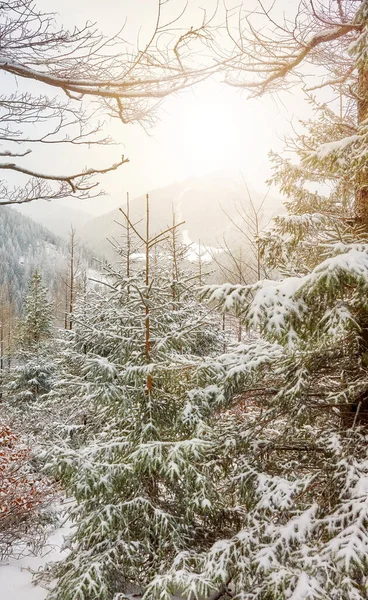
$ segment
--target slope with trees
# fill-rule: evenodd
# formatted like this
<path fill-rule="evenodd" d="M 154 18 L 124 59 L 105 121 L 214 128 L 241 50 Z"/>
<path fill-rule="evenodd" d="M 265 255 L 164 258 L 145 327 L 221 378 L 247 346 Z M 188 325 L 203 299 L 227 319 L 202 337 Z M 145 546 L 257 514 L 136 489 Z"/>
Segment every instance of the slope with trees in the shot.
<path fill-rule="evenodd" d="M 0 212 L 0 256 L 2 266 L 0 276 L 0 285 L 9 302 L 17 313 L 22 310 L 23 300 L 27 290 L 27 282 L 36 268 L 41 270 L 52 295 L 57 298 L 59 293 L 66 266 L 68 251 L 67 244 L 48 230 L 8 207 L 1 207 Z M 91 254 L 80 245 L 76 254 L 76 261 L 85 269 L 96 265 Z M 64 312 L 64 301 L 62 308 Z"/>

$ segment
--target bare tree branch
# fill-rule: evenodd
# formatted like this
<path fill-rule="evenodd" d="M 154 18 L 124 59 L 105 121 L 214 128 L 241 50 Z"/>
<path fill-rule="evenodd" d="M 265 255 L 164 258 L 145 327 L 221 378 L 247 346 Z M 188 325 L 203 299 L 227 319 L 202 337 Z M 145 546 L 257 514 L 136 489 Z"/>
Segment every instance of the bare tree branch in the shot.
<path fill-rule="evenodd" d="M 0 157 L 13 157 L 17 161 L 0 164 L 2 171 L 14 172 L 31 177 L 30 182 L 24 186 L 10 187 L 2 180 L 0 205 L 28 202 L 38 198 L 53 199 L 71 195 L 87 198 L 100 182 L 95 178 L 116 169 L 128 161 L 124 158 L 106 169 L 90 168 L 61 176 L 56 173 L 49 174 L 41 169 L 30 169 L 21 161 L 32 152 L 36 154 L 41 144 L 66 145 L 111 144 L 112 140 L 102 132 L 105 118 L 117 117 L 122 123 L 150 123 L 159 102 L 167 96 L 203 80 L 225 67 L 221 57 L 211 61 L 201 50 L 210 48 L 214 41 L 213 15 L 207 17 L 205 13 L 198 25 L 189 28 L 181 27 L 183 12 L 165 22 L 166 0 L 158 0 L 157 14 L 147 39 L 141 49 L 139 41 L 133 45 L 122 38 L 122 30 L 112 37 L 103 36 L 92 22 L 70 31 L 58 26 L 55 16 L 38 10 L 33 0 L 8 0 L 1 3 L 1 30 L 0 71 L 15 92 L 0 95 Z M 34 95 L 34 88 L 46 91 L 38 95 Z M 48 96 L 48 90 L 58 95 L 54 98 Z"/>
<path fill-rule="evenodd" d="M 324 85 L 340 85 L 351 81 L 355 68 L 352 60 L 348 53 L 348 47 L 362 32 L 363 24 L 356 20 L 357 3 L 351 0 L 340 2 L 330 0 L 326 2 L 302 0 L 294 10 L 294 17 L 281 17 L 276 3 L 257 1 L 258 10 L 246 10 L 239 21 L 238 30 L 239 40 L 234 51 L 233 60 L 226 81 L 229 85 L 250 90 L 253 98 L 267 92 L 286 87 L 302 77 L 303 64 L 318 64 L 328 73 L 333 74 Z M 227 20 L 228 33 L 234 43 L 235 38 L 231 25 L 231 14 Z M 316 89 L 313 85 L 309 89 Z"/>

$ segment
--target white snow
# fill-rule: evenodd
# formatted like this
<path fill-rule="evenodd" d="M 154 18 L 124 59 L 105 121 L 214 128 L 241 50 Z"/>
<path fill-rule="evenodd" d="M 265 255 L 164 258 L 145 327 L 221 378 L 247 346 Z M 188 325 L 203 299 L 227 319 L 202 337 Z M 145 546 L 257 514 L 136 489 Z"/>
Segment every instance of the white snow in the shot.
<path fill-rule="evenodd" d="M 333 284 L 342 288 L 346 285 L 352 286 L 352 280 L 357 285 L 368 286 L 368 255 L 367 251 L 361 251 L 353 245 L 346 252 L 328 258 L 322 262 L 312 271 L 302 277 L 288 277 L 280 281 L 264 279 L 254 284 L 247 285 L 233 284 L 211 285 L 203 287 L 203 295 L 211 301 L 220 303 L 225 310 L 242 307 L 242 318 L 250 328 L 255 330 L 263 326 L 268 332 L 280 337 L 284 334 L 288 334 L 289 346 L 293 348 L 297 335 L 292 326 L 292 320 L 301 322 L 305 313 L 310 310 L 314 301 L 316 291 L 329 286 Z M 340 303 L 337 310 L 332 311 L 327 304 L 324 317 L 331 335 L 335 335 L 344 328 L 344 323 L 352 322 L 352 317 L 345 303 Z"/>
<path fill-rule="evenodd" d="M 38 571 L 42 567 L 50 562 L 55 562 L 60 559 L 68 550 L 61 550 L 64 539 L 70 532 L 70 525 L 67 524 L 56 530 L 51 534 L 39 555 L 25 555 L 20 558 L 12 558 L 3 563 L 0 563 L 0 595 L 3 600 L 45 600 L 49 591 L 39 585 L 34 585 L 32 572 Z"/>
<path fill-rule="evenodd" d="M 311 154 L 311 156 L 315 155 L 318 159 L 322 160 L 331 155 L 337 153 L 341 152 L 359 140 L 359 135 L 353 135 L 352 136 L 346 137 L 340 140 L 322 144 Z"/>
<path fill-rule="evenodd" d="M 225 251 L 223 249 L 209 246 L 204 246 L 192 241 L 189 236 L 188 230 L 186 228 L 182 233 L 182 239 L 184 244 L 188 246 L 189 249 L 186 258 L 189 262 L 195 262 L 201 259 L 202 263 L 212 263 L 214 255 L 223 253 Z"/>

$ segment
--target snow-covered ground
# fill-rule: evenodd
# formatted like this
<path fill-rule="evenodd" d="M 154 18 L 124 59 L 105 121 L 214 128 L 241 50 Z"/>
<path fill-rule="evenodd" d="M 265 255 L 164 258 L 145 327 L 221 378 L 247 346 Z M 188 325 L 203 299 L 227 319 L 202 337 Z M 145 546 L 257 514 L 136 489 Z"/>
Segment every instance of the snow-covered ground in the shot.
<path fill-rule="evenodd" d="M 6 600 L 44 600 L 49 592 L 43 587 L 33 584 L 33 576 L 31 571 L 35 572 L 47 563 L 59 560 L 63 555 L 61 548 L 65 536 L 70 532 L 70 527 L 66 525 L 61 528 L 57 529 L 48 539 L 39 556 L 30 555 L 26 555 L 18 559 L 9 559 L 4 563 L 0 563 L 0 598 Z"/>

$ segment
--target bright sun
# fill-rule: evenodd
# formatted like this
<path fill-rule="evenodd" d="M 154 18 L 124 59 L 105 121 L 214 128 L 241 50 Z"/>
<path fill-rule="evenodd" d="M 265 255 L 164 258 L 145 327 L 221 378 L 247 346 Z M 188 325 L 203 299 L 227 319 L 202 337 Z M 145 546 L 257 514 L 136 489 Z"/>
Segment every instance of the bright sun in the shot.
<path fill-rule="evenodd" d="M 175 136 L 176 152 L 188 171 L 195 175 L 200 175 L 208 172 L 226 168 L 242 169 L 244 165 L 249 159 L 252 151 L 257 150 L 260 132 L 259 123 L 259 110 L 255 104 L 252 108 L 239 94 L 235 94 L 233 90 L 219 85 L 207 84 L 193 93 L 185 95 L 185 101 L 180 103 L 180 112 L 175 111 L 175 120 L 172 126 L 172 132 Z"/>

